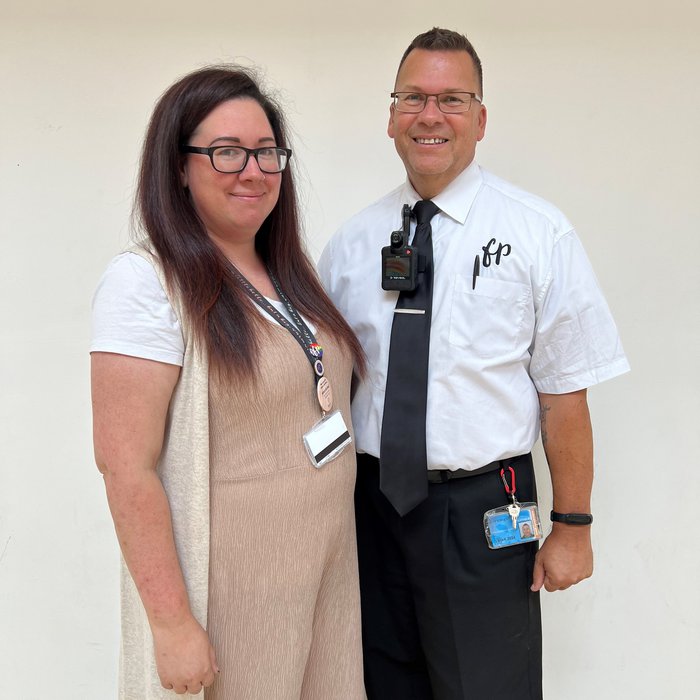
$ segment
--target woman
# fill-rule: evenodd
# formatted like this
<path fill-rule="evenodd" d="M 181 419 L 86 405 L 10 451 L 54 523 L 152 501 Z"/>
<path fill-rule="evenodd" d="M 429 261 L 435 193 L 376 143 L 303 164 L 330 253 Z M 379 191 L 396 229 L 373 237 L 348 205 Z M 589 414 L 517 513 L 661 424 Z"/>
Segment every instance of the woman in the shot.
<path fill-rule="evenodd" d="M 227 66 L 201 69 L 176 82 L 157 103 L 145 138 L 135 209 L 145 236 L 142 244 L 114 259 L 100 283 L 93 309 L 92 384 L 96 462 L 104 477 L 109 503 L 123 555 L 121 699 L 144 700 L 204 692 L 205 700 L 319 700 L 363 698 L 353 506 L 354 454 L 343 438 L 344 423 L 349 426 L 349 387 L 353 363 L 363 368 L 362 354 L 356 338 L 325 295 L 302 248 L 286 132 L 280 111 L 244 69 Z"/>

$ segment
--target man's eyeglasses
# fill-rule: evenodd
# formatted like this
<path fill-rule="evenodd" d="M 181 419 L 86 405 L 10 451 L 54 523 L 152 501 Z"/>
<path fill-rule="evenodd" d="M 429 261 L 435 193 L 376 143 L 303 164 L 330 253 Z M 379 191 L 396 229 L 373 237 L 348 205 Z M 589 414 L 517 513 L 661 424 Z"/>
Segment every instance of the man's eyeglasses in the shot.
<path fill-rule="evenodd" d="M 181 147 L 181 152 L 207 155 L 210 159 L 212 166 L 216 171 L 229 174 L 243 171 L 246 166 L 251 155 L 256 159 L 259 169 L 265 173 L 278 173 L 283 171 L 286 167 L 292 154 L 290 149 L 275 147 L 263 147 L 252 149 L 240 146 L 223 145 L 204 148 L 205 147 L 185 146 Z"/>
<path fill-rule="evenodd" d="M 469 111 L 473 99 L 480 103 L 482 98 L 474 92 L 460 91 L 454 92 L 434 94 L 428 94 L 416 92 L 392 92 L 393 104 L 397 111 L 407 113 L 419 113 L 423 111 L 427 103 L 428 97 L 435 97 L 439 110 L 445 113 L 461 113 Z"/>

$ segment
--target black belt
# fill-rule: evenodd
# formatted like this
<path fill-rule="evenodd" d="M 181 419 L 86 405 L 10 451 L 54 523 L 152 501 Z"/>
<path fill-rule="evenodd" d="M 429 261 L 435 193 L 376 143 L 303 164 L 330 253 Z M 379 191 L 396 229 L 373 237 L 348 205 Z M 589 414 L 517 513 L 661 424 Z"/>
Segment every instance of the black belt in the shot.
<path fill-rule="evenodd" d="M 429 483 L 443 483 L 450 480 L 475 476 L 497 470 L 503 467 L 507 467 L 509 463 L 515 462 L 523 457 L 527 457 L 529 455 L 520 455 L 515 457 L 495 461 L 483 467 L 473 470 L 466 470 L 462 469 L 452 470 L 428 470 L 427 474 Z"/>
<path fill-rule="evenodd" d="M 494 471 L 512 465 L 517 466 L 517 462 L 530 457 L 530 453 L 495 461 L 485 466 L 472 470 L 456 469 L 458 470 L 427 470 L 427 478 L 429 483 L 443 483 L 453 479 L 457 479 L 475 476 Z M 357 453 L 358 465 L 363 461 L 362 468 L 373 467 L 379 468 L 379 459 L 368 453 Z"/>

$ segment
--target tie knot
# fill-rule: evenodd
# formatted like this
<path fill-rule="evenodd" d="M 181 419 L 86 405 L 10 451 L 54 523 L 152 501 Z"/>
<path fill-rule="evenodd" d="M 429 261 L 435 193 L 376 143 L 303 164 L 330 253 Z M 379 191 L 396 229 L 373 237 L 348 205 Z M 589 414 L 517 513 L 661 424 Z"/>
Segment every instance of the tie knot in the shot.
<path fill-rule="evenodd" d="M 418 225 L 429 223 L 435 214 L 439 211 L 439 207 L 435 203 L 430 200 L 420 200 L 414 205 L 413 209 Z"/>

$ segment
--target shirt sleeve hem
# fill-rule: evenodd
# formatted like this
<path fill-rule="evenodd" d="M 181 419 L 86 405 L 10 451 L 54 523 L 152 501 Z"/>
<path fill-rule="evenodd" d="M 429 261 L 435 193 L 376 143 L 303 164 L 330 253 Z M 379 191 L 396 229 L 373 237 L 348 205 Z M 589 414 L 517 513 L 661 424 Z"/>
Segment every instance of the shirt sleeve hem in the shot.
<path fill-rule="evenodd" d="M 144 359 L 151 360 L 182 367 L 183 365 L 183 358 L 176 353 L 171 353 L 140 347 L 136 347 L 111 343 L 107 345 L 95 341 L 90 347 L 89 353 L 100 352 L 119 354 Z"/>
<path fill-rule="evenodd" d="M 536 380 L 534 383 L 538 393 L 561 394 L 582 390 L 616 377 L 630 371 L 630 367 L 626 358 L 622 358 L 617 361 L 608 365 L 591 369 L 586 372 L 566 377 L 556 377 Z"/>

